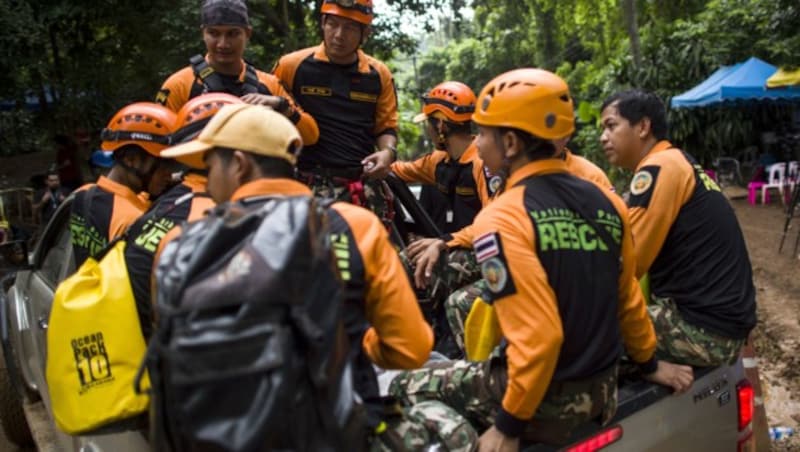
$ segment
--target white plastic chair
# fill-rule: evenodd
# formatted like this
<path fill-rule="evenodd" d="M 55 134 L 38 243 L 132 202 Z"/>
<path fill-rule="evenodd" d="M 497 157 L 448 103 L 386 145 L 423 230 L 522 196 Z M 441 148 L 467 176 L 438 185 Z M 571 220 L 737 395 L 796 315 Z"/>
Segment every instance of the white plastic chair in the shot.
<path fill-rule="evenodd" d="M 778 190 L 782 204 L 785 204 L 786 173 L 787 166 L 784 162 L 772 164 L 767 168 L 768 176 L 767 183 L 761 187 L 762 203 L 764 205 L 768 189 L 773 188 Z"/>
<path fill-rule="evenodd" d="M 790 196 L 794 191 L 795 186 L 800 182 L 800 162 L 796 161 L 792 161 L 788 163 L 786 177 L 789 188 L 788 192 Z"/>

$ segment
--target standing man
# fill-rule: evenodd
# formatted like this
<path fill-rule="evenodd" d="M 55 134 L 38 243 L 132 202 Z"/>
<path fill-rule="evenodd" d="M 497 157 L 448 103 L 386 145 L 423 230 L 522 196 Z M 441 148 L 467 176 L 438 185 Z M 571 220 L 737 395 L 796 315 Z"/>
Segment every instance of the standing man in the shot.
<path fill-rule="evenodd" d="M 176 113 L 190 99 L 207 92 L 223 92 L 239 97 L 247 103 L 269 106 L 291 120 L 299 130 L 304 143 L 308 145 L 315 143 L 320 135 L 314 118 L 300 109 L 276 77 L 258 70 L 243 59 L 246 46 L 252 34 L 247 7 L 243 0 L 205 0 L 202 5 L 201 20 L 202 35 L 207 51 L 205 57 L 197 55 L 190 59 L 191 64 L 170 76 L 164 83 L 155 100 Z"/>
<path fill-rule="evenodd" d="M 517 451 L 522 434 L 530 440 L 563 447 L 576 427 L 594 419 L 607 423 L 616 410 L 617 364 L 624 346 L 648 378 L 683 392 L 692 384 L 692 368 L 655 361 L 655 336 L 636 278 L 633 244 L 624 203 L 615 195 L 570 174 L 552 142 L 573 132 L 573 106 L 567 84 L 555 74 L 539 69 L 520 69 L 497 76 L 482 90 L 473 119 L 479 127 L 478 148 L 482 159 L 492 172 L 508 174 L 507 189 L 476 217 L 474 247 L 505 340 L 501 356 L 484 362 L 452 361 L 399 375 L 392 383 L 390 392 L 408 404 L 433 399 L 443 401 L 486 430 L 480 440 L 480 450 Z"/>
<path fill-rule="evenodd" d="M 63 200 L 64 200 L 67 194 L 61 186 L 58 172 L 54 170 L 50 170 L 46 175 L 45 188 L 37 192 L 34 198 L 38 200 L 33 206 L 34 211 L 40 213 L 41 223 L 44 227 Z"/>
<path fill-rule="evenodd" d="M 616 94 L 604 102 L 601 117 L 603 129 L 601 141 L 610 163 L 635 172 L 630 188 L 629 209 L 636 248 L 637 278 L 649 273 L 652 297 L 649 309 L 658 337 L 658 350 L 660 355 L 694 366 L 714 366 L 734 362 L 749 333 L 756 324 L 755 291 L 747 248 L 734 211 L 718 186 L 692 157 L 667 141 L 666 108 L 656 95 L 639 89 Z"/>
<path fill-rule="evenodd" d="M 370 34 L 373 17 L 373 0 L 324 0 L 321 9 L 321 24 L 324 40 L 322 44 L 286 55 L 279 60 L 274 72 L 290 90 L 299 104 L 316 119 L 320 132 L 319 142 L 306 148 L 297 163 L 303 180 L 311 185 L 316 194 L 325 194 L 367 205 L 387 223 L 390 219 L 387 188 L 376 181 L 385 177 L 397 156 L 397 100 L 393 77 L 386 65 L 360 50 Z M 362 176 L 372 180 L 365 185 L 361 183 Z"/>
<path fill-rule="evenodd" d="M 161 166 L 160 152 L 168 146 L 170 135 L 174 132 L 176 117 L 173 112 L 158 104 L 144 102 L 128 105 L 115 114 L 101 135 L 103 151 L 114 151 L 114 165 L 107 176 L 100 176 L 97 182 L 80 188 L 71 206 L 70 230 L 76 265 L 77 268 L 89 257 L 101 251 L 110 241 L 123 234 L 131 224 L 150 207 L 149 196 L 159 196 L 167 187 L 172 175 Z"/>

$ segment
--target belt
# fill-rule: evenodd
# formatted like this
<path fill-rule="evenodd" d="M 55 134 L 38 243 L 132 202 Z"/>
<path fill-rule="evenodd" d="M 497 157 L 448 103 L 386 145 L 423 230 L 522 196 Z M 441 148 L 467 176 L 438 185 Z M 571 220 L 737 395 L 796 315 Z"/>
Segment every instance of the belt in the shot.
<path fill-rule="evenodd" d="M 363 172 L 363 168 L 359 166 L 355 167 L 329 168 L 322 167 L 316 166 L 318 167 L 306 168 L 299 168 L 298 171 L 301 176 L 305 177 L 312 176 L 333 179 L 345 179 L 351 181 L 361 179 Z"/>

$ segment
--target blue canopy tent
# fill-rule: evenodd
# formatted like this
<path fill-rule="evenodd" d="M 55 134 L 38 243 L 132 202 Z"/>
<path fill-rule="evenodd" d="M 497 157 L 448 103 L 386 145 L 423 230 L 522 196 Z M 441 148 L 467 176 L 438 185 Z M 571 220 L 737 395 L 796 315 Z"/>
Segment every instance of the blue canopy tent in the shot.
<path fill-rule="evenodd" d="M 730 66 L 723 66 L 716 71 L 707 79 L 692 89 L 672 98 L 671 103 L 672 108 L 683 108 L 700 107 L 733 101 L 770 100 L 791 100 L 800 101 L 800 87 L 788 87 L 776 89 L 767 89 L 766 82 L 777 71 L 776 67 L 757 58 L 752 57 L 745 62 Z"/>

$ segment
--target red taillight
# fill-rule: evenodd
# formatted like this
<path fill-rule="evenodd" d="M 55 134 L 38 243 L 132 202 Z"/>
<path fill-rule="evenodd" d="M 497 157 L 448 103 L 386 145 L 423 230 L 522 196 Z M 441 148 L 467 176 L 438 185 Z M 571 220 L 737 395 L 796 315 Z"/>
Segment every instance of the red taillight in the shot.
<path fill-rule="evenodd" d="M 579 443 L 568 448 L 566 452 L 592 452 L 597 451 L 619 440 L 623 435 L 623 431 L 621 426 L 616 426 L 612 428 L 601 432 Z"/>
<path fill-rule="evenodd" d="M 740 432 L 749 427 L 752 422 L 755 408 L 754 405 L 754 390 L 751 384 L 748 380 L 742 380 L 737 384 L 738 404 L 738 417 L 739 421 L 738 428 Z"/>

